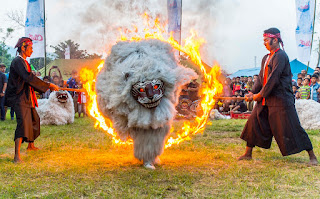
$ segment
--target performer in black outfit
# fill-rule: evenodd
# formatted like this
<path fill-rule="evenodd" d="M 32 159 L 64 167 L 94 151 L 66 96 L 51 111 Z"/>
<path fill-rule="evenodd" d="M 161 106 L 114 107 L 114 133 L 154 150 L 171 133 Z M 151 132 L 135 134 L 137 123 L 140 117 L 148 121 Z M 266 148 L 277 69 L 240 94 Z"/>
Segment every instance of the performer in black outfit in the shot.
<path fill-rule="evenodd" d="M 14 58 L 11 64 L 7 90 L 5 96 L 5 102 L 6 106 L 13 107 L 16 113 L 17 126 L 15 132 L 15 154 L 14 161 L 17 163 L 21 162 L 20 152 L 21 142 L 29 142 L 27 150 L 39 150 L 34 145 L 34 141 L 40 134 L 40 119 L 35 109 L 37 105 L 37 101 L 35 91 L 44 92 L 49 89 L 53 90 L 57 90 L 59 89 L 56 85 L 42 81 L 31 72 L 31 68 L 29 64 L 25 58 L 30 57 L 33 51 L 33 44 L 31 39 L 26 37 L 21 37 L 18 41 L 15 47 L 19 54 L 16 58 Z"/>
<path fill-rule="evenodd" d="M 253 110 L 251 115 L 246 124 L 242 133 L 241 138 L 247 142 L 247 146 L 245 154 L 239 158 L 239 160 L 248 159 L 252 159 L 252 150 L 255 145 L 266 149 L 270 148 L 273 136 L 274 137 L 283 156 L 286 156 L 298 153 L 304 150 L 308 152 L 310 159 L 310 164 L 314 165 L 318 164 L 311 142 L 306 132 L 301 126 L 294 104 L 294 97 L 291 82 L 292 82 L 290 64 L 286 52 L 280 49 L 280 43 L 283 45 L 279 30 L 276 28 L 271 28 L 264 31 L 264 44 L 270 54 L 264 56 L 262 61 L 260 73 L 258 79 L 254 84 L 252 91 L 246 96 L 247 100 L 252 100 L 257 101 L 257 104 Z"/>

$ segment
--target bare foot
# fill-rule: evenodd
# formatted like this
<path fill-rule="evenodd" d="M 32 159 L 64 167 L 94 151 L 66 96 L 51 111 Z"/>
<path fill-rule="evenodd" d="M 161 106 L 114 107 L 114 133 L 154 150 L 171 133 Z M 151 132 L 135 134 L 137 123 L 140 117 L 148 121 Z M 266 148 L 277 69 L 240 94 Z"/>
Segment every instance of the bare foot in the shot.
<path fill-rule="evenodd" d="M 312 160 L 311 158 L 308 164 L 310 166 L 314 166 L 318 165 L 318 162 L 316 158 L 312 158 Z"/>
<path fill-rule="evenodd" d="M 23 162 L 20 157 L 14 157 L 14 163 L 19 164 L 19 163 L 23 163 Z"/>
<path fill-rule="evenodd" d="M 35 147 L 29 147 L 28 146 L 27 151 L 36 151 L 41 150 L 39 148 Z"/>
<path fill-rule="evenodd" d="M 241 156 L 237 159 L 238 161 L 245 160 L 252 160 L 252 156 L 250 155 L 245 154 Z"/>

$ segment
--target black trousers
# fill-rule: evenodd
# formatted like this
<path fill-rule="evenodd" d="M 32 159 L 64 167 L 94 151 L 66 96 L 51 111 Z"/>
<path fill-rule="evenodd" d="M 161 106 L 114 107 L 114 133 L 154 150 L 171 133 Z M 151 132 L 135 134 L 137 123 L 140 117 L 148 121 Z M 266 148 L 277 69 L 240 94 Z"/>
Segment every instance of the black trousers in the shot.
<path fill-rule="evenodd" d="M 247 146 L 251 147 L 258 146 L 266 149 L 270 148 L 273 136 L 276 141 L 283 156 L 285 156 L 301 152 L 301 151 L 306 150 L 308 151 L 313 149 L 312 144 L 307 134 L 303 128 L 302 128 L 294 105 L 290 106 L 282 107 L 272 107 L 264 106 L 260 103 L 258 103 L 253 110 L 251 115 L 248 120 L 241 135 L 241 139 L 247 141 Z"/>
<path fill-rule="evenodd" d="M 17 105 L 13 106 L 16 113 L 17 128 L 16 126 L 14 141 L 18 138 L 23 138 L 23 142 L 33 142 L 40 134 L 40 120 L 39 116 L 36 111 L 35 108 L 25 107 L 17 104 Z"/>

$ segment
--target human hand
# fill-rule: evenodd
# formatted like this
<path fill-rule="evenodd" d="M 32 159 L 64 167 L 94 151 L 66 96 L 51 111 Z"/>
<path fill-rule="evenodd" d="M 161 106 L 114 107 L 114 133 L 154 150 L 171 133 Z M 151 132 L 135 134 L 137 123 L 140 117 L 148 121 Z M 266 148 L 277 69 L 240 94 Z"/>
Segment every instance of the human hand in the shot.
<path fill-rule="evenodd" d="M 0 97 L 4 97 L 5 94 L 4 93 L 0 93 Z"/>
<path fill-rule="evenodd" d="M 253 100 L 253 93 L 249 92 L 249 94 L 246 94 L 245 97 L 245 101 L 247 101 L 248 102 Z"/>
<path fill-rule="evenodd" d="M 258 102 L 262 101 L 262 97 L 260 93 L 256 94 L 253 95 L 253 100 Z"/>
<path fill-rule="evenodd" d="M 59 87 L 54 84 L 50 83 L 49 88 L 51 91 L 58 91 L 59 89 Z"/>

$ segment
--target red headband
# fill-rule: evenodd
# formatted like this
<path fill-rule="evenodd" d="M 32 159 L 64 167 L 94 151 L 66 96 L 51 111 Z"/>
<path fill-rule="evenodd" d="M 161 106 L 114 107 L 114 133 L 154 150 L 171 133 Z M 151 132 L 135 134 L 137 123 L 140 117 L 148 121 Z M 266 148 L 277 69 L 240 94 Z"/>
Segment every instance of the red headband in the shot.
<path fill-rule="evenodd" d="M 21 47 L 24 46 L 33 44 L 31 39 L 27 37 L 23 37 L 21 38 L 20 38 L 15 46 L 15 48 Z"/>
<path fill-rule="evenodd" d="M 284 49 L 283 45 L 284 46 L 280 33 L 274 34 L 268 33 L 264 33 L 263 35 L 264 37 L 275 38 L 280 39 L 280 41 L 279 41 L 281 44 L 283 49 Z"/>

